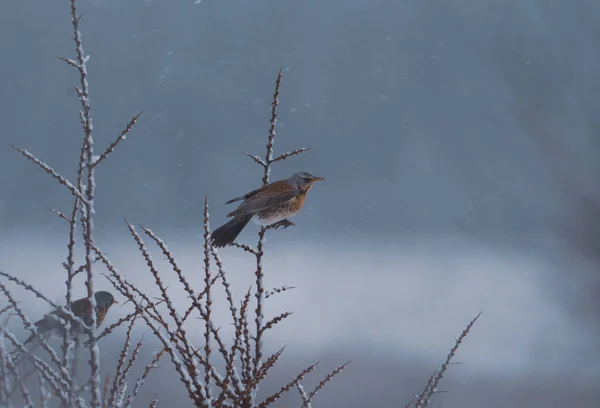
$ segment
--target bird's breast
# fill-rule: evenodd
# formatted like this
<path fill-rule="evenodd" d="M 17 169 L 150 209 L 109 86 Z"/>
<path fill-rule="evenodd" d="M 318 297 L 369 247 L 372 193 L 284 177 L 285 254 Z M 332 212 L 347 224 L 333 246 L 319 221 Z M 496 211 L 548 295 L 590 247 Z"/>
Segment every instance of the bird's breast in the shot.
<path fill-rule="evenodd" d="M 257 224 L 263 226 L 265 226 L 273 224 L 283 220 L 289 217 L 282 214 L 269 216 L 262 216 L 257 214 L 253 216 L 252 221 Z"/>
<path fill-rule="evenodd" d="M 301 210 L 305 199 L 305 194 L 301 194 L 291 200 L 268 208 L 255 215 L 252 219 L 254 222 L 260 225 L 269 225 L 291 217 Z"/>

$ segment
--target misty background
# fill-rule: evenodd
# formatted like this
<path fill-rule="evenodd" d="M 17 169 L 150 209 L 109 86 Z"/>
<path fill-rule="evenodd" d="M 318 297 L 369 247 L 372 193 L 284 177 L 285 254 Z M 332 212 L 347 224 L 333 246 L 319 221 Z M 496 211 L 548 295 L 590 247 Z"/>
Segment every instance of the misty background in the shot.
<path fill-rule="evenodd" d="M 145 111 L 127 140 L 98 168 L 96 229 L 99 245 L 126 276 L 149 290 L 153 284 L 122 219 L 150 227 L 167 241 L 190 275 L 200 272 L 202 204 L 208 194 L 213 227 L 220 225 L 231 208 L 222 202 L 260 186 L 261 168 L 240 152 L 264 155 L 274 83 L 279 67 L 284 69 L 275 152 L 310 146 L 314 150 L 276 165 L 271 176 L 277 180 L 302 169 L 327 179 L 312 189 L 302 212 L 293 219 L 298 226 L 269 234 L 267 250 L 267 286 L 292 285 L 297 288 L 273 300 L 272 314 L 285 309 L 295 313 L 265 340 L 272 349 L 288 344 L 279 367 L 267 385 L 276 387 L 313 361 L 322 361 L 316 378 L 349 359 L 354 362 L 314 400 L 315 407 L 403 407 L 422 388 L 470 319 L 483 312 L 449 370 L 433 407 L 594 407 L 600 397 L 600 183 L 600 80 L 600 3 L 589 0 L 550 1 L 536 0 L 311 0 L 95 1 L 80 1 L 84 47 L 91 56 L 88 66 L 96 145 L 101 151 L 112 142 L 134 114 Z M 78 80 L 75 71 L 54 57 L 74 55 L 68 1 L 0 2 L 0 268 L 36 282 L 52 300 L 62 300 L 68 227 L 48 210 L 71 211 L 71 194 L 8 146 L 24 147 L 71 179 L 75 174 L 81 137 L 77 100 L 71 84 Z M 143 404 L 159 392 L 163 404 L 186 400 L 166 358 L 145 385 Z M 242 298 L 253 276 L 249 258 L 235 249 L 221 250 L 237 299 Z M 103 347 L 111 364 L 123 338 L 113 335 Z M 32 299 L 26 306 L 34 318 L 46 312 L 45 305 Z M 240 240 L 252 243 L 257 227 L 249 226 Z M 299 398 L 292 393 L 279 406 L 298 407 Z M 110 311 L 110 323 L 127 312 L 125 307 Z"/>

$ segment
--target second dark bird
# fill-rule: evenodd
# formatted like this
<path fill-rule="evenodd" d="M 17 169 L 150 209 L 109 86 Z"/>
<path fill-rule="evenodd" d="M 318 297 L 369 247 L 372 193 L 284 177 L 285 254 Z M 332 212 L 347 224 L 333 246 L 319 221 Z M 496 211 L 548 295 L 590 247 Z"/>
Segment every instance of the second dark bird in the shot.
<path fill-rule="evenodd" d="M 23 344 L 30 352 L 41 344 L 43 340 L 48 341 L 54 338 L 65 336 L 65 324 L 68 320 L 70 324 L 69 336 L 74 339 L 79 335 L 85 332 L 84 328 L 78 322 L 73 320 L 61 308 L 53 311 L 34 323 L 37 330 L 37 335 L 31 334 Z M 100 326 L 104 320 L 109 309 L 113 305 L 117 302 L 111 293 L 104 291 L 99 291 L 94 294 L 96 302 L 96 327 Z M 92 314 L 92 310 L 90 302 L 87 298 L 81 298 L 76 300 L 71 303 L 71 311 L 76 317 L 80 318 L 87 326 L 91 326 Z M 17 349 L 12 356 L 14 365 L 20 364 L 25 354 L 21 351 Z"/>
<path fill-rule="evenodd" d="M 34 323 L 40 336 L 47 340 L 54 337 L 63 336 L 65 329 L 63 324 L 59 320 L 67 321 L 69 316 L 59 309 L 50 313 L 40 320 Z M 117 302 L 111 293 L 104 291 L 99 291 L 95 293 L 96 307 L 96 326 L 99 327 L 103 322 L 110 307 Z M 91 324 L 92 314 L 90 302 L 87 298 L 83 298 L 71 302 L 71 311 L 77 317 L 81 318 L 84 323 L 89 326 Z M 83 328 L 77 322 L 71 321 L 71 334 L 76 335 L 83 332 Z M 32 334 L 23 344 L 35 343 L 40 338 Z"/>

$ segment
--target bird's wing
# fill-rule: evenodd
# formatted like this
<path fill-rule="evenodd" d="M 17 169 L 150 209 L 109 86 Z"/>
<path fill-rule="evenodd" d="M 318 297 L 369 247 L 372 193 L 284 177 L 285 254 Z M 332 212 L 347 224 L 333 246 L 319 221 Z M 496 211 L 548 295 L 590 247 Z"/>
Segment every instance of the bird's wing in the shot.
<path fill-rule="evenodd" d="M 37 329 L 39 336 L 46 339 L 57 333 L 64 333 L 64 327 L 60 320 L 63 316 L 56 311 L 53 311 L 34 323 Z M 25 344 L 31 343 L 38 338 L 32 333 L 24 343 Z"/>
<path fill-rule="evenodd" d="M 88 298 L 83 298 L 75 300 L 71 304 L 71 310 L 75 316 L 80 317 L 81 317 L 87 314 L 91 314 L 91 305 Z"/>
<path fill-rule="evenodd" d="M 287 202 L 296 197 L 299 193 L 298 189 L 294 188 L 291 188 L 286 190 L 272 191 L 263 191 L 259 194 L 255 194 L 247 199 L 235 210 L 228 214 L 229 217 L 233 217 L 243 215 L 251 215 L 273 206 Z"/>
<path fill-rule="evenodd" d="M 76 300 L 72 302 L 71 306 L 71 310 L 74 315 L 81 318 L 85 324 L 89 326 L 91 323 L 92 312 L 91 305 L 88 298 L 82 298 Z"/>
<path fill-rule="evenodd" d="M 52 315 L 58 316 L 57 312 L 53 312 L 49 314 L 51 315 L 47 315 L 43 318 L 39 320 L 34 323 L 39 333 L 43 335 L 49 332 L 57 327 L 60 327 L 60 323 L 56 318 L 51 316 Z"/>
<path fill-rule="evenodd" d="M 229 204 L 237 201 L 244 200 L 245 200 L 251 197 L 261 191 L 264 187 L 260 187 L 262 188 L 259 188 L 249 192 L 242 196 L 238 197 L 237 197 L 226 202 L 225 204 Z"/>

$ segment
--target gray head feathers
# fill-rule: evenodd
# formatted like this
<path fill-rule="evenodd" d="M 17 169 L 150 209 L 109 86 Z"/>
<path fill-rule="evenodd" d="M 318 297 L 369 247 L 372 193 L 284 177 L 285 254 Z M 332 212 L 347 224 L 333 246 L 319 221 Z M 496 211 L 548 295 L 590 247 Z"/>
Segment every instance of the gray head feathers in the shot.
<path fill-rule="evenodd" d="M 324 180 L 324 178 L 315 176 L 309 173 L 305 172 L 299 172 L 294 174 L 286 180 L 291 184 L 294 185 L 301 189 L 311 185 L 315 182 L 319 181 Z"/>

